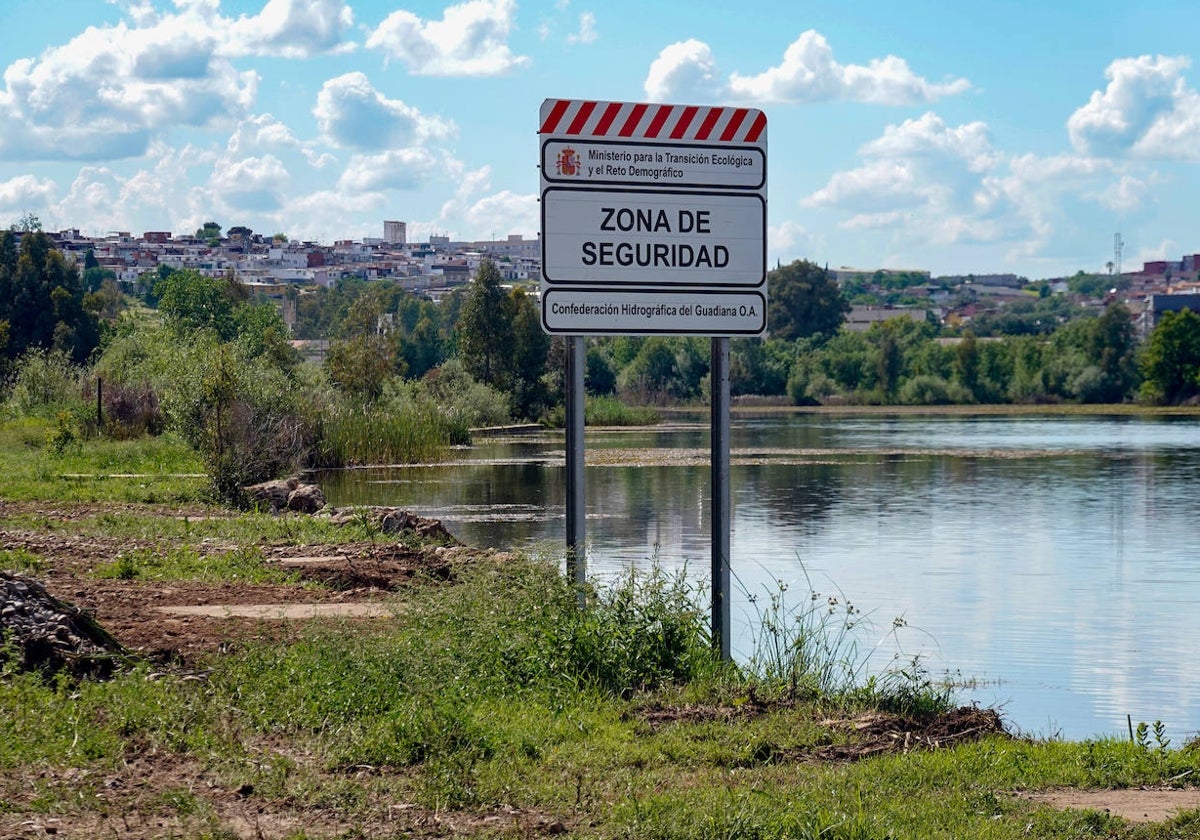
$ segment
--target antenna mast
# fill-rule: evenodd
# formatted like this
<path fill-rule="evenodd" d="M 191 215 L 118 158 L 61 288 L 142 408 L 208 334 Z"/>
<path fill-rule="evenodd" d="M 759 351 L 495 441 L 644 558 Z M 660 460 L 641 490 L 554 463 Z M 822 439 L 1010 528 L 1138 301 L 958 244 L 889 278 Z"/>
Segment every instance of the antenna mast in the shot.
<path fill-rule="evenodd" d="M 1122 252 L 1124 243 L 1119 230 L 1114 236 L 1114 260 L 1116 275 L 1119 278 L 1122 272 Z"/>

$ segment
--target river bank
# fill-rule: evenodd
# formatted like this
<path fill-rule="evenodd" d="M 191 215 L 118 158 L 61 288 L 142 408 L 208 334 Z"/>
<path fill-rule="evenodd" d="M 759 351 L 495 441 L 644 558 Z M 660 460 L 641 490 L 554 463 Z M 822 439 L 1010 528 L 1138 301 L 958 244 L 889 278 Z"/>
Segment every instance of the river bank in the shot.
<path fill-rule="evenodd" d="M 49 594 L 93 616 L 132 656 L 105 681 L 19 672 L 10 656 L 0 668 L 0 838 L 242 838 L 453 837 L 872 838 L 981 837 L 1164 838 L 1196 835 L 1200 749 L 1150 721 L 1127 738 L 1032 739 L 1006 729 L 1002 713 L 964 706 L 921 670 L 829 689 L 808 666 L 785 670 L 719 668 L 709 657 L 703 598 L 687 580 L 667 572 L 639 573 L 592 592 L 583 612 L 553 562 L 389 530 L 366 509 L 345 517 L 243 513 L 207 504 L 194 456 L 176 442 L 104 443 L 58 453 L 45 446 L 45 429 L 0 429 L 6 444 L 0 453 L 0 567 L 45 583 Z"/>
<path fill-rule="evenodd" d="M 510 836 L 653 837 L 1176 837 L 1200 827 L 1200 794 L 1186 784 L 1200 768 L 1198 749 L 1154 740 L 1041 741 L 1011 736 L 995 713 L 977 709 L 895 709 L 904 695 L 869 687 L 832 696 L 800 681 L 792 686 L 705 666 L 697 628 L 678 580 L 639 578 L 616 601 L 597 594 L 588 612 L 578 614 L 556 571 L 536 561 L 382 532 L 366 514 L 335 526 L 314 517 L 243 514 L 211 507 L 65 502 L 0 503 L 4 565 L 45 581 L 52 593 L 88 611 L 134 654 L 137 663 L 106 681 L 46 680 L 5 667 L 0 682 L 0 837 L 275 838 Z M 266 615 L 232 608 L 236 605 L 366 604 L 383 608 L 368 616 Z M 203 604 L 216 609 L 186 615 L 170 608 Z"/>

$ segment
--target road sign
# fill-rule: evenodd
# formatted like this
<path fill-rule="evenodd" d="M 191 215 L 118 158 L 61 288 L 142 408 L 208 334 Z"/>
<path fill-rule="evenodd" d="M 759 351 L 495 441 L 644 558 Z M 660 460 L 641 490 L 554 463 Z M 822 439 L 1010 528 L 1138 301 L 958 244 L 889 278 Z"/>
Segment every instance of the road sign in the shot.
<path fill-rule="evenodd" d="M 764 331 L 766 318 L 766 297 L 762 291 L 696 291 L 690 290 L 660 291 L 640 289 L 622 291 L 582 288 L 551 288 L 543 295 L 544 322 L 549 332 L 571 334 L 650 334 L 757 335 Z"/>
<path fill-rule="evenodd" d="M 766 116 L 757 109 L 546 99 L 540 113 L 541 214 L 543 327 L 549 332 L 571 334 L 685 334 L 718 336 L 762 334 L 766 326 Z"/>
<path fill-rule="evenodd" d="M 677 144 L 591 141 L 580 139 L 555 139 L 542 144 L 541 166 L 547 180 L 553 183 L 583 187 L 613 185 L 646 185 L 650 186 L 743 189 L 760 190 L 765 182 L 765 151 L 759 147 L 745 146 L 716 150 L 711 146 L 700 144 Z"/>
<path fill-rule="evenodd" d="M 543 277 L 548 285 L 579 283 L 624 287 L 639 285 L 654 287 L 684 285 L 713 288 L 759 286 L 764 282 L 766 261 L 765 242 L 766 206 L 758 193 L 632 189 L 572 189 L 553 186 L 542 193 Z"/>

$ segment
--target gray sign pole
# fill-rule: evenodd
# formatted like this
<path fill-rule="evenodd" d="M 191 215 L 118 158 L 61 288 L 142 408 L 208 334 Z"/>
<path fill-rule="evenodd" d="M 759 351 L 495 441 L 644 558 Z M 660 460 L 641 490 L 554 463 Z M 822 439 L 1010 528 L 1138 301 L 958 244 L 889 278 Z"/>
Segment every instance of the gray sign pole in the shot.
<path fill-rule="evenodd" d="M 714 648 L 718 651 L 722 661 L 731 661 L 730 632 L 730 393 L 729 368 L 729 337 L 714 337 L 711 341 L 710 383 L 711 387 L 711 510 L 712 556 L 711 562 L 712 586 L 712 635 Z"/>
<path fill-rule="evenodd" d="M 585 492 L 584 401 L 585 341 L 582 335 L 565 336 L 567 346 L 566 363 L 566 552 L 567 573 L 577 590 L 577 598 L 582 608 L 585 600 L 584 587 L 586 576 L 585 533 Z"/>

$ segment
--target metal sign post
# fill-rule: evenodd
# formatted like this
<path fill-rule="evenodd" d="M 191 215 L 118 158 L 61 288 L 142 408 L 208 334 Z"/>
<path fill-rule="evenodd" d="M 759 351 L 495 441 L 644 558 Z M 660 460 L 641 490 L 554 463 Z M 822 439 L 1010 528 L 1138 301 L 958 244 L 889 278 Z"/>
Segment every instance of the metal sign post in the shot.
<path fill-rule="evenodd" d="M 567 337 L 567 566 L 582 596 L 584 579 L 583 380 L 585 335 L 706 335 L 712 337 L 712 446 L 713 642 L 724 660 L 730 658 L 729 336 L 759 336 L 766 330 L 766 115 L 748 108 L 546 99 L 539 112 L 539 149 L 542 265 L 541 300 L 543 330 Z"/>
<path fill-rule="evenodd" d="M 584 395 L 585 350 L 583 336 L 570 336 L 565 339 L 567 344 L 566 365 L 566 561 L 568 575 L 576 589 L 579 605 L 584 607 L 586 574 L 585 540 L 586 534 L 584 419 Z"/>
<path fill-rule="evenodd" d="M 710 388 L 711 392 L 711 500 L 712 532 L 711 565 L 712 587 L 711 626 L 713 643 L 723 662 L 731 659 L 730 636 L 730 511 L 730 414 L 729 337 L 718 337 L 711 340 Z"/>

